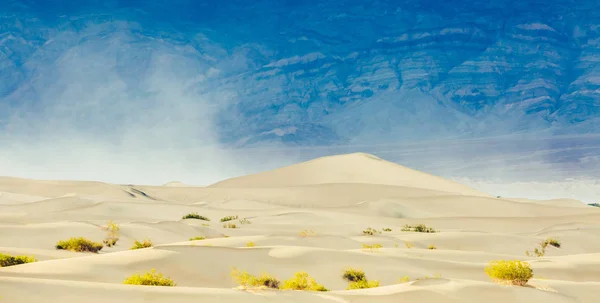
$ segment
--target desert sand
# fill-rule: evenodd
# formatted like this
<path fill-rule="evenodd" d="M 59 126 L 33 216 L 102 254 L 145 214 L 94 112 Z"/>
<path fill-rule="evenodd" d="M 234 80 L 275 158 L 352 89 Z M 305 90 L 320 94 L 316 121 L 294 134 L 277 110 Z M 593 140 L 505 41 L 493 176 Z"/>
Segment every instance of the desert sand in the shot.
<path fill-rule="evenodd" d="M 7 177 L 0 177 L 0 254 L 33 255 L 39 262 L 0 268 L 0 303 L 55 302 L 67 303 L 74 302 L 179 302 L 424 302 L 528 302 L 600 302 L 600 209 L 571 200 L 536 201 L 514 198 L 499 198 L 451 181 L 407 168 L 367 154 L 358 153 L 320 158 L 267 172 L 225 180 L 207 187 L 189 186 L 177 181 L 160 186 L 119 185 L 96 182 L 31 180 Z M 232 267 L 258 275 L 265 271 L 284 281 L 299 271 L 305 271 L 330 290 L 326 292 L 240 289 L 230 275 Z M 525 287 L 494 284 L 483 271 L 489 261 L 503 259 L 528 261 L 534 270 L 534 276 Z M 73 237 L 85 237 L 100 243 L 106 236 L 105 226 L 110 219 L 120 225 L 121 233 L 116 246 L 103 248 L 98 254 L 55 250 L 56 242 Z M 123 285 L 124 279 L 133 274 L 146 272 L 153 268 L 174 280 L 176 287 Z M 343 270 L 350 267 L 363 269 L 370 280 L 380 280 L 381 287 L 346 291 L 348 283 L 341 278 Z M 549 246 L 544 257 L 526 256 L 526 252 L 548 237 L 558 238 L 562 244 L 560 248 Z M 440 231 L 435 233 L 400 231 L 405 224 L 425 224 Z M 245 225 L 234 219 L 237 228 L 224 228 L 219 218 L 234 215 L 252 222 Z M 152 248 L 129 250 L 134 241 L 148 238 L 155 244 Z M 211 222 L 181 217 L 193 211 L 207 217 Z M 361 244 L 382 244 L 379 250 L 364 250 Z M 362 231 L 370 227 L 382 233 L 365 236 Z M 409 276 L 409 282 L 400 283 L 399 278 Z M 188 241 L 197 235 L 208 239 Z M 255 247 L 247 247 L 247 242 L 255 242 Z"/>

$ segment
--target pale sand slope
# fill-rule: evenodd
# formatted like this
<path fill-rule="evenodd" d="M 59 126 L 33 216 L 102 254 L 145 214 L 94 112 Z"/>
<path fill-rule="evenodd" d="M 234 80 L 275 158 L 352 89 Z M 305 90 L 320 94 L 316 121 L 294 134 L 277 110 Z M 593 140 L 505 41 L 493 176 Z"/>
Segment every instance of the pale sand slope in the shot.
<path fill-rule="evenodd" d="M 223 181 L 208 187 L 192 187 L 177 182 L 161 186 L 115 185 L 95 182 L 39 181 L 0 177 L 0 253 L 33 255 L 41 262 L 0 268 L 0 302 L 152 302 L 504 302 L 597 302 L 600 282 L 600 208 L 582 206 L 571 200 L 536 201 L 496 198 L 459 184 L 418 172 L 362 153 L 322 158 L 268 172 Z M 332 291 L 321 293 L 278 291 L 239 291 L 230 276 L 232 266 L 256 274 L 268 272 L 283 280 L 300 271 L 306 271 Z M 530 287 L 502 286 L 490 282 L 483 270 L 489 260 L 517 259 L 530 261 L 537 278 L 530 281 Z M 100 228 L 112 219 L 121 225 L 121 238 L 115 247 L 105 248 L 98 254 L 66 252 L 53 249 L 58 240 L 81 236 L 100 242 L 107 233 Z M 153 268 L 174 279 L 178 287 L 123 286 L 122 281 L 131 274 L 148 271 Z M 341 277 L 342 270 L 349 267 L 364 269 L 369 279 L 380 280 L 382 287 L 360 290 L 345 290 L 347 284 Z M 545 257 L 528 257 L 524 254 L 549 236 L 560 239 L 562 248 L 548 247 Z M 438 229 L 440 233 L 401 232 L 401 226 L 422 223 Z M 232 220 L 239 228 L 224 228 L 219 219 L 227 214 L 249 219 L 251 225 Z M 155 248 L 128 251 L 134 240 L 152 239 Z M 180 218 L 191 211 L 210 217 L 211 222 Z M 368 227 L 393 230 L 367 237 L 361 232 Z M 379 251 L 362 251 L 361 244 L 383 244 Z M 409 275 L 411 282 L 399 284 L 398 279 Z M 205 236 L 207 240 L 189 241 L 193 236 Z M 313 230 L 315 234 L 300 236 L 302 230 Z M 415 280 L 436 275 L 443 278 Z M 256 247 L 246 247 L 247 242 L 254 242 Z M 426 248 L 435 244 L 436 250 Z"/>

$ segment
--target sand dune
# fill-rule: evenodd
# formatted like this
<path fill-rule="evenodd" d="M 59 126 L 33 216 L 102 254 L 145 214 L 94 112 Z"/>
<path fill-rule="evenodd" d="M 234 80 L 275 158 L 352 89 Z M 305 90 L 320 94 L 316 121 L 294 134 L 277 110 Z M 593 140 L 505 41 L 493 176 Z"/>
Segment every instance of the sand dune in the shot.
<path fill-rule="evenodd" d="M 192 186 L 174 182 L 161 186 L 116 185 L 97 182 L 29 180 L 5 177 L 0 178 L 0 253 L 35 256 L 39 262 L 0 268 L 0 302 L 38 302 L 52 298 L 59 302 L 380 302 L 564 302 L 596 302 L 600 282 L 600 210 L 569 199 L 541 201 L 513 198 L 497 198 L 457 183 L 423 173 L 365 154 L 351 154 L 322 158 L 262 173 L 226 180 L 207 187 Z M 233 266 L 256 275 L 266 272 L 285 280 L 296 272 L 306 271 L 331 291 L 325 292 L 262 290 L 239 290 L 229 274 Z M 530 262 L 535 275 L 526 287 L 500 285 L 492 282 L 483 270 L 490 260 L 517 259 Z M 78 253 L 54 249 L 56 241 L 81 236 L 101 243 L 107 233 L 102 227 L 111 219 L 119 225 L 121 230 L 117 246 L 104 248 L 98 253 Z M 145 272 L 153 268 L 177 282 L 177 287 L 123 286 L 122 281 L 132 274 Z M 347 290 L 347 282 L 341 278 L 342 271 L 350 266 L 363 269 L 370 280 L 380 280 L 381 286 L 369 289 Z M 561 247 L 548 246 L 543 257 L 525 255 L 548 237 L 560 239 Z M 425 224 L 437 229 L 437 234 L 402 231 L 404 224 Z M 155 247 L 129 251 L 135 240 L 151 239 Z M 238 215 L 232 222 L 238 228 L 226 228 L 219 218 Z M 211 220 L 181 219 L 186 214 L 197 212 Z M 381 249 L 363 249 L 363 245 L 381 244 Z M 373 235 L 362 234 L 368 227 L 379 231 Z M 398 282 L 405 276 L 409 277 L 409 283 Z M 190 241 L 193 236 L 206 239 Z"/>

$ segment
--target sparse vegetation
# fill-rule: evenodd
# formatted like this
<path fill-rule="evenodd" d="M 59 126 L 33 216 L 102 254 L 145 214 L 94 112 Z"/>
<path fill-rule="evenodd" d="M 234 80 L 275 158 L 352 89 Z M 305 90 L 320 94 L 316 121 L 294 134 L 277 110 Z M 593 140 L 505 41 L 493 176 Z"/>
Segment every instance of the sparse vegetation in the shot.
<path fill-rule="evenodd" d="M 246 247 L 254 247 L 257 245 L 253 242 L 248 242 L 246 245 Z"/>
<path fill-rule="evenodd" d="M 386 232 L 390 232 L 393 230 L 390 228 L 382 228 L 382 231 Z"/>
<path fill-rule="evenodd" d="M 107 232 L 107 236 L 103 241 L 103 242 L 107 247 L 111 247 L 115 245 L 119 239 L 120 235 L 120 229 L 119 225 L 118 225 L 111 220 L 111 221 L 108 222 L 107 226 L 103 228 Z"/>
<path fill-rule="evenodd" d="M 374 236 L 372 235 L 380 234 L 381 232 L 370 227 L 365 230 L 363 230 L 363 234 L 365 235 L 369 235 Z"/>
<path fill-rule="evenodd" d="M 412 242 L 408 241 L 404 241 L 405 247 L 411 249 L 409 248 L 414 248 L 415 246 Z"/>
<path fill-rule="evenodd" d="M 167 277 L 164 277 L 162 273 L 157 273 L 155 269 L 150 270 L 152 271 L 142 274 L 135 274 L 131 276 L 124 280 L 123 284 L 135 285 L 156 286 L 175 286 L 174 281 Z"/>
<path fill-rule="evenodd" d="M 428 248 L 430 250 L 436 250 L 437 249 L 436 246 L 432 245 L 429 245 Z"/>
<path fill-rule="evenodd" d="M 316 236 L 316 232 L 312 230 L 304 230 L 299 233 L 300 237 L 305 237 Z"/>
<path fill-rule="evenodd" d="M 377 244 L 362 244 L 362 247 L 364 250 L 377 251 L 384 246 L 381 244 L 375 243 Z"/>
<path fill-rule="evenodd" d="M 600 207 L 600 203 L 592 203 L 588 204 L 589 206 L 596 207 Z"/>
<path fill-rule="evenodd" d="M 501 283 L 508 283 L 514 285 L 524 286 L 533 276 L 533 271 L 531 268 L 529 263 L 516 260 L 498 260 L 490 262 L 488 266 L 485 269 L 485 273 L 491 278 L 495 281 Z"/>
<path fill-rule="evenodd" d="M 410 281 L 410 280 L 409 276 L 405 276 L 401 278 L 398 281 L 398 283 L 406 283 Z"/>
<path fill-rule="evenodd" d="M 350 269 L 345 270 L 342 276 L 343 279 L 349 282 L 347 289 L 359 289 L 379 287 L 380 283 L 379 281 L 369 281 L 363 271 L 359 269 L 350 268 Z"/>
<path fill-rule="evenodd" d="M 560 249 L 561 245 L 560 241 L 554 238 L 549 238 L 539 243 L 539 248 L 534 248 L 533 252 L 527 251 L 526 250 L 526 255 L 528 256 L 532 256 L 534 255 L 538 257 L 541 257 L 545 255 L 547 246 L 550 245 Z"/>
<path fill-rule="evenodd" d="M 189 239 L 189 241 L 204 240 L 206 239 L 206 237 L 200 236 L 195 236 L 197 237 L 193 237 Z"/>
<path fill-rule="evenodd" d="M 197 219 L 206 221 L 210 221 L 210 219 L 204 216 L 200 215 L 196 212 L 192 213 L 190 213 L 182 217 L 182 219 Z"/>
<path fill-rule="evenodd" d="M 147 248 L 153 247 L 153 244 L 150 239 L 146 239 L 142 242 L 138 242 L 140 241 L 135 240 L 134 245 L 129 249 L 132 250 Z"/>
<path fill-rule="evenodd" d="M 239 219 L 239 223 L 242 224 L 251 224 L 251 221 L 246 218 L 242 218 L 244 219 Z"/>
<path fill-rule="evenodd" d="M 0 253 L 0 267 L 5 267 L 23 264 L 35 262 L 38 261 L 32 256 L 14 256 L 6 254 Z"/>
<path fill-rule="evenodd" d="M 406 224 L 401 230 L 404 231 L 413 232 L 430 233 L 434 233 L 439 232 L 433 228 L 427 226 L 423 224 L 414 225 L 410 225 Z"/>
<path fill-rule="evenodd" d="M 230 228 L 234 229 L 237 228 L 237 225 L 233 223 L 225 223 L 224 225 L 223 223 L 223 228 Z"/>
<path fill-rule="evenodd" d="M 240 271 L 234 268 L 231 273 L 231 275 L 237 282 L 241 286 L 245 288 L 272 288 L 276 289 L 279 288 L 280 282 L 278 279 L 268 274 L 263 274 L 260 276 L 254 276 L 245 271 Z"/>
<path fill-rule="evenodd" d="M 238 219 L 238 216 L 236 215 L 234 216 L 227 216 L 220 219 L 220 222 L 225 222 L 234 220 Z"/>
<path fill-rule="evenodd" d="M 317 283 L 315 279 L 311 277 L 305 272 L 297 272 L 293 277 L 283 282 L 281 289 L 286 290 L 296 290 L 317 291 L 329 291 L 322 285 Z"/>
<path fill-rule="evenodd" d="M 103 245 L 102 243 L 94 242 L 85 238 L 81 237 L 75 237 L 68 240 L 63 240 L 59 241 L 56 245 L 56 249 L 72 251 L 77 252 L 91 252 L 96 253 L 102 249 Z"/>

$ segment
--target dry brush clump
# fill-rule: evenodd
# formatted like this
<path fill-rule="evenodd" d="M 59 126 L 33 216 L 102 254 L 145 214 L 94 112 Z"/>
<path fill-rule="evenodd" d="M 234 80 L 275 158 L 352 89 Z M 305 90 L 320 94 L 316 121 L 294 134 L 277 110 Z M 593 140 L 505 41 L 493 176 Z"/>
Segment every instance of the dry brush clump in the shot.
<path fill-rule="evenodd" d="M 111 220 L 111 221 L 108 222 L 107 226 L 102 228 L 107 232 L 107 236 L 103 241 L 103 242 L 107 247 L 111 247 L 115 245 L 119 239 L 120 235 L 120 229 L 119 225 L 118 225 Z"/>
<path fill-rule="evenodd" d="M 257 245 L 255 243 L 251 241 L 251 242 L 246 243 L 246 247 L 254 247 Z"/>
<path fill-rule="evenodd" d="M 220 219 L 220 222 L 225 222 L 234 220 L 238 219 L 238 216 L 236 215 L 234 216 L 226 216 Z"/>
<path fill-rule="evenodd" d="M 363 270 L 353 268 L 349 268 L 344 271 L 342 275 L 343 279 L 349 282 L 347 289 L 361 289 L 379 287 L 380 283 L 378 280 L 373 281 L 369 281 L 365 274 Z"/>
<path fill-rule="evenodd" d="M 317 281 L 308 274 L 309 273 L 303 272 L 296 272 L 293 277 L 289 279 L 284 281 L 280 289 L 285 290 L 295 290 L 316 291 L 329 291 L 324 286 L 316 282 Z"/>
<path fill-rule="evenodd" d="M 190 213 L 186 215 L 183 216 L 182 219 L 195 219 L 207 221 L 210 221 L 210 219 L 204 216 L 200 215 L 196 212 L 192 213 Z"/>
<path fill-rule="evenodd" d="M 533 252 L 527 251 L 526 252 L 526 256 L 531 256 L 536 255 L 534 256 L 540 257 L 544 256 L 546 252 L 546 248 L 550 245 L 560 249 L 561 245 L 560 241 L 554 238 L 549 238 L 539 243 L 539 249 L 538 247 L 534 248 Z"/>
<path fill-rule="evenodd" d="M 195 236 L 197 237 L 193 237 L 189 239 L 189 241 L 204 240 L 206 239 L 206 237 L 200 236 Z"/>
<path fill-rule="evenodd" d="M 224 223 L 223 226 L 223 228 L 229 228 L 234 229 L 239 227 L 236 224 L 232 223 Z"/>
<path fill-rule="evenodd" d="M 102 243 L 94 242 L 85 238 L 81 237 L 75 237 L 67 240 L 61 240 L 56 244 L 55 248 L 61 250 L 65 250 L 77 252 L 91 252 L 96 253 L 102 249 L 103 245 Z"/>
<path fill-rule="evenodd" d="M 379 249 L 383 247 L 383 245 L 378 243 L 374 243 L 376 244 L 362 244 L 362 246 L 363 250 L 374 251 L 379 251 Z"/>
<path fill-rule="evenodd" d="M 531 268 L 529 263 L 518 260 L 498 260 L 494 261 L 491 261 L 484 271 L 490 278 L 496 282 L 501 283 L 523 286 L 533 277 L 533 271 Z"/>
<path fill-rule="evenodd" d="M 434 245 L 432 244 L 428 246 L 428 249 L 431 250 L 435 250 L 438 248 Z"/>
<path fill-rule="evenodd" d="M 231 274 L 232 278 L 241 286 L 246 289 L 255 288 L 265 288 L 278 289 L 280 285 L 280 281 L 276 278 L 264 272 L 261 276 L 256 276 L 252 275 L 245 271 L 240 271 L 233 267 Z"/>
<path fill-rule="evenodd" d="M 299 236 L 304 238 L 305 237 L 310 237 L 315 236 L 317 235 L 315 231 L 311 230 L 304 230 L 299 233 Z"/>
<path fill-rule="evenodd" d="M 365 235 L 369 235 L 372 236 L 378 234 L 382 233 L 381 232 L 377 230 L 370 227 L 366 229 L 361 232 Z"/>
<path fill-rule="evenodd" d="M 14 256 L 6 254 L 0 253 L 0 267 L 5 267 L 23 264 L 35 262 L 37 262 L 37 260 L 32 256 Z"/>
<path fill-rule="evenodd" d="M 246 218 L 242 218 L 244 219 L 240 219 L 238 220 L 240 224 L 251 224 L 252 222 Z"/>
<path fill-rule="evenodd" d="M 423 224 L 411 225 L 406 224 L 401 230 L 407 232 L 405 231 L 412 232 L 430 233 L 434 233 L 438 232 L 438 231 L 431 227 L 427 227 L 427 226 Z"/>
<path fill-rule="evenodd" d="M 153 244 L 151 240 L 150 239 L 146 239 L 142 242 L 135 240 L 134 245 L 129 249 L 132 250 L 141 249 L 153 247 Z"/>
<path fill-rule="evenodd" d="M 123 284 L 135 285 L 156 286 L 174 286 L 176 285 L 173 280 L 168 277 L 166 277 L 161 273 L 157 273 L 155 269 L 150 270 L 152 271 L 142 274 L 135 274 L 131 276 L 124 280 Z"/>

